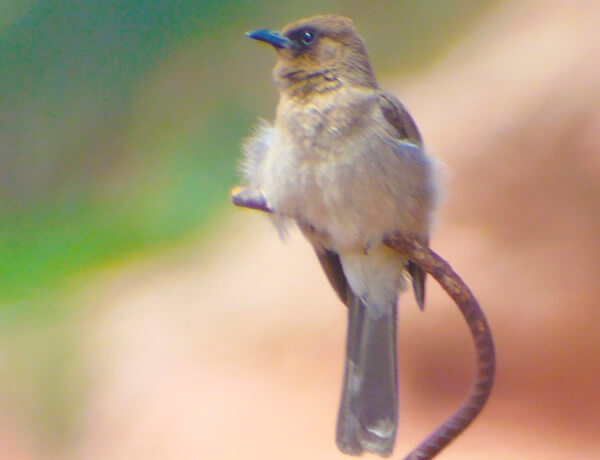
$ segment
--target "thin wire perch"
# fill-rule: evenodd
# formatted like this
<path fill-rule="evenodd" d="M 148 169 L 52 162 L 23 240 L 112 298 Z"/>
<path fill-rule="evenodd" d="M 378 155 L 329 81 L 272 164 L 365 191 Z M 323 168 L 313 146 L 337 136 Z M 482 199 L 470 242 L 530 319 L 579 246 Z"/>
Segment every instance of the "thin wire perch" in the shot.
<path fill-rule="evenodd" d="M 386 245 L 402 254 L 420 266 L 428 273 L 432 275 L 454 301 L 464 317 L 473 337 L 477 358 L 477 372 L 473 386 L 463 405 L 447 420 L 418 445 L 404 460 L 430 460 L 454 440 L 469 426 L 482 410 L 492 389 L 495 373 L 495 350 L 491 331 L 484 313 L 468 287 L 448 263 L 429 248 L 419 243 L 416 238 L 396 232 L 385 237 L 383 241 Z M 272 213 L 263 195 L 258 191 L 236 186 L 231 192 L 232 201 L 237 206 Z"/>

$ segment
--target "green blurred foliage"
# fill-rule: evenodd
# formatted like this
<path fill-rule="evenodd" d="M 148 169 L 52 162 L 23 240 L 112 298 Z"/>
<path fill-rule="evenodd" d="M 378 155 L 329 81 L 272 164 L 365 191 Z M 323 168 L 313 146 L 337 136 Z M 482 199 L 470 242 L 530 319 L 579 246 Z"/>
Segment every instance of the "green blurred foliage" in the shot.
<path fill-rule="evenodd" d="M 377 73 L 417 72 L 440 57 L 493 0 L 416 0 L 376 2 L 316 0 L 297 2 L 263 1 L 147 0 L 0 0 L 0 321 L 0 407 L 34 424 L 41 437 L 50 444 L 63 443 L 75 435 L 78 402 L 84 381 L 75 344 L 80 334 L 77 317 L 85 309 L 69 295 L 74 288 L 92 278 L 95 271 L 135 256 L 154 252 L 194 239 L 218 220 L 219 210 L 228 207 L 228 189 L 236 183 L 240 143 L 259 117 L 272 118 L 277 95 L 269 77 L 274 58 L 269 49 L 246 40 L 243 33 L 254 28 L 277 28 L 290 21 L 319 13 L 337 13 L 352 17 L 367 42 Z"/>
<path fill-rule="evenodd" d="M 0 231 L 0 303 L 24 306 L 23 300 L 59 286 L 66 277 L 83 269 L 181 236 L 205 221 L 218 196 L 226 198 L 227 183 L 234 180 L 235 162 L 233 158 L 242 134 L 243 111 L 230 100 L 215 101 L 216 107 L 197 106 L 198 112 L 214 111 L 205 122 L 192 127 L 187 119 L 156 123 L 151 132 L 138 132 L 149 137 L 141 140 L 131 133 L 141 113 L 133 113 L 135 93 L 178 45 L 203 35 L 218 18 L 233 14 L 231 9 L 242 2 L 112 1 L 68 1 L 39 2 L 2 31 L 0 49 L 3 65 L 0 80 L 2 103 L 0 114 L 0 214 L 5 224 Z M 178 118 L 176 108 L 167 116 Z"/>

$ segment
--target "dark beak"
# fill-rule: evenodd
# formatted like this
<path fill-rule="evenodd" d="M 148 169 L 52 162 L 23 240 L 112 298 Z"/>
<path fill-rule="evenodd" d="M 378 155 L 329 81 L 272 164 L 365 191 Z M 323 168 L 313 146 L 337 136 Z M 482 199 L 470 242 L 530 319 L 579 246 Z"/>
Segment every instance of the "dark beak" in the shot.
<path fill-rule="evenodd" d="M 249 32 L 245 35 L 249 38 L 256 40 L 262 41 L 267 43 L 278 49 L 286 48 L 290 50 L 293 46 L 293 42 L 288 38 L 283 36 L 278 32 L 265 29 L 262 29 Z"/>

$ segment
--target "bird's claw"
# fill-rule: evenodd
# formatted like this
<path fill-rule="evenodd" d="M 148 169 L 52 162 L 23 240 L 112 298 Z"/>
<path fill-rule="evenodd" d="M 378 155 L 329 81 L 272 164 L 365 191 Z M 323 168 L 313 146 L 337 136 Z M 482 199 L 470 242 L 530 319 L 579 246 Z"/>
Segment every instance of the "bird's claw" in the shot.
<path fill-rule="evenodd" d="M 268 206 L 267 201 L 262 192 L 241 186 L 236 186 L 231 190 L 230 194 L 232 201 L 236 206 L 272 213 L 272 209 Z"/>

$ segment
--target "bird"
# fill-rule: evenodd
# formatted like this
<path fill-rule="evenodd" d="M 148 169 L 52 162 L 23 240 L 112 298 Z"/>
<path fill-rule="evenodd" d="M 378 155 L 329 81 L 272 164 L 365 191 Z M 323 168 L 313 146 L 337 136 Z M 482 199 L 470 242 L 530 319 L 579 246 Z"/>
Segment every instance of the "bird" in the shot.
<path fill-rule="evenodd" d="M 290 223 L 295 223 L 311 244 L 328 279 L 341 301 L 347 306 L 348 320 L 343 383 L 336 430 L 336 442 L 338 449 L 349 456 L 370 452 L 386 458 L 393 452 L 398 424 L 397 317 L 398 296 L 410 279 L 418 306 L 423 310 L 425 301 L 425 273 L 422 268 L 383 244 L 384 236 L 396 231 L 411 235 L 427 247 L 438 194 L 435 160 L 426 153 L 422 137 L 411 115 L 395 96 L 379 88 L 366 48 L 351 19 L 336 15 L 321 15 L 298 20 L 283 27 L 280 31 L 265 29 L 248 32 L 247 37 L 269 44 L 275 51 L 277 59 L 272 73 L 279 95 L 274 122 L 262 122 L 243 145 L 243 176 L 248 188 L 260 191 L 270 209 L 275 226 L 284 234 Z"/>

